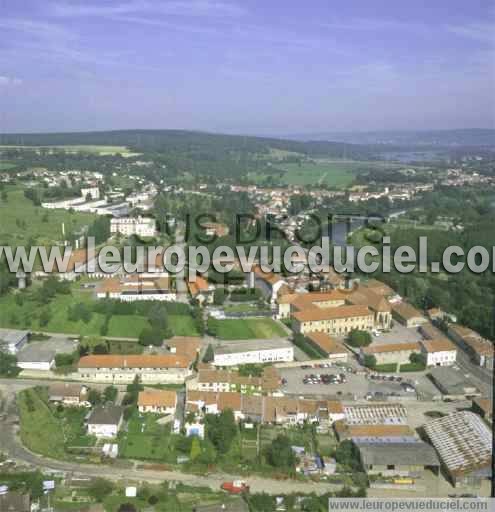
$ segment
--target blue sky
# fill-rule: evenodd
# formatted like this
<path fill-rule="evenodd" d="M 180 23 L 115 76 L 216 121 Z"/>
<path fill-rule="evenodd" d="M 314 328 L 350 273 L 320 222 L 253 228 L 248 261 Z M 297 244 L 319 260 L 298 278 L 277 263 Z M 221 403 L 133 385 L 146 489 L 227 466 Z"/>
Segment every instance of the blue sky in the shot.
<path fill-rule="evenodd" d="M 491 1 L 439 0 L 428 2 L 413 1 L 245 0 L 119 0 L 115 1 L 1 0 L 0 5 L 0 132 L 91 130 L 135 128 L 179 128 L 238 133 L 269 134 L 408 129 L 495 127 L 495 4 Z"/>

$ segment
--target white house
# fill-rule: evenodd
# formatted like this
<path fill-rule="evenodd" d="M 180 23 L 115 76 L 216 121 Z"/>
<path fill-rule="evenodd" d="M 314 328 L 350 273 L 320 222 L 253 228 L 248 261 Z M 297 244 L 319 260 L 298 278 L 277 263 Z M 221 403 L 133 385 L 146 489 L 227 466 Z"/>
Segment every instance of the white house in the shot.
<path fill-rule="evenodd" d="M 452 365 L 455 363 L 457 356 L 457 350 L 454 344 L 448 339 L 444 337 L 441 338 L 421 341 L 421 352 L 426 356 L 427 360 L 426 362 L 427 366 L 447 366 Z"/>
<path fill-rule="evenodd" d="M 123 408 L 116 406 L 106 406 L 104 407 L 96 407 L 91 413 L 87 421 L 87 430 L 89 435 L 93 435 L 100 438 L 109 438 L 116 437 L 123 423 Z"/>
<path fill-rule="evenodd" d="M 216 366 L 233 366 L 243 364 L 260 364 L 272 362 L 290 362 L 294 360 L 294 347 L 289 341 L 283 338 L 276 338 L 272 339 L 246 340 L 241 343 L 237 341 L 232 342 L 226 341 L 215 347 L 213 364 Z"/>
<path fill-rule="evenodd" d="M 156 223 L 155 219 L 143 217 L 139 216 L 140 217 L 129 217 L 115 218 L 111 219 L 110 230 L 112 234 L 121 234 L 127 236 L 135 235 L 145 237 L 154 237 L 156 234 Z"/>

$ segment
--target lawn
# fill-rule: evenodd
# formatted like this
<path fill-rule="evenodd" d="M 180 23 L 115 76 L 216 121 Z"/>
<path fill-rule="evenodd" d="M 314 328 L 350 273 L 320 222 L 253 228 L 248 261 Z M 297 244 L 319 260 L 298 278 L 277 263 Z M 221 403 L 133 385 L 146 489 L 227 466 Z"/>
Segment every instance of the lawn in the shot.
<path fill-rule="evenodd" d="M 7 201 L 0 200 L 0 245 L 6 245 L 15 246 L 26 245 L 29 240 L 35 245 L 51 246 L 62 241 L 62 224 L 64 224 L 66 234 L 80 231 L 82 227 L 91 225 L 96 218 L 95 214 L 76 212 L 71 213 L 65 210 L 48 210 L 37 207 L 29 199 L 25 198 L 23 188 L 7 186 L 3 189 L 7 192 Z"/>
<path fill-rule="evenodd" d="M 239 340 L 246 339 L 267 339 L 277 337 L 287 337 L 286 331 L 280 324 L 269 318 L 255 318 L 219 320 L 211 318 L 208 321 L 208 327 L 211 333 L 221 339 Z"/>
<path fill-rule="evenodd" d="M 141 414 L 136 410 L 128 422 L 128 432 L 120 435 L 119 442 L 119 450 L 121 457 L 134 459 L 157 460 L 164 462 L 175 463 L 177 457 L 172 440 L 171 425 L 161 425 L 157 423 L 160 416 L 152 414 Z"/>
<path fill-rule="evenodd" d="M 16 299 L 16 295 L 12 293 L 0 297 L 0 327 L 15 328 L 25 328 L 36 331 L 56 332 L 86 336 L 99 336 L 106 317 L 100 313 L 92 313 L 90 319 L 87 323 L 81 320 L 72 322 L 68 317 L 68 311 L 70 307 L 78 303 L 84 303 L 92 306 L 94 299 L 92 294 L 80 289 L 76 282 L 71 287 L 72 295 L 58 295 L 48 304 L 43 307 L 50 311 L 50 321 L 45 325 L 41 326 L 39 322 L 40 309 L 39 304 L 29 299 L 30 295 L 29 289 L 22 294 L 23 300 Z M 113 315 L 110 319 L 106 336 L 113 337 L 138 338 L 142 330 L 150 326 L 146 317 L 137 315 Z M 170 314 L 169 323 L 174 335 L 194 336 L 198 334 L 197 328 L 194 319 L 186 314 Z"/>

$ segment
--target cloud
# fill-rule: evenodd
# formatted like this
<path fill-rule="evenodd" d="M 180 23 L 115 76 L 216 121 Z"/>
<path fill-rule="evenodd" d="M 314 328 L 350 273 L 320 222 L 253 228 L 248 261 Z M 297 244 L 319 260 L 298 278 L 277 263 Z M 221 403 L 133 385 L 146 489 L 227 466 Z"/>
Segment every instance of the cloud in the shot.
<path fill-rule="evenodd" d="M 462 25 L 464 26 L 448 25 L 447 28 L 448 31 L 457 35 L 488 43 L 495 44 L 495 23 L 471 23 L 473 24 Z"/>
<path fill-rule="evenodd" d="M 2 75 L 0 75 L 0 87 L 5 87 L 21 85 L 22 84 L 22 80 L 20 78 Z"/>
<path fill-rule="evenodd" d="M 131 1 L 113 5 L 79 3 L 75 4 L 57 3 L 49 4 L 48 14 L 57 17 L 108 17 L 144 13 L 167 16 L 204 17 L 233 18 L 246 14 L 246 10 L 237 4 L 220 1 L 206 0 L 174 1 L 164 2 L 160 1 L 138 0 L 129 0 Z"/>

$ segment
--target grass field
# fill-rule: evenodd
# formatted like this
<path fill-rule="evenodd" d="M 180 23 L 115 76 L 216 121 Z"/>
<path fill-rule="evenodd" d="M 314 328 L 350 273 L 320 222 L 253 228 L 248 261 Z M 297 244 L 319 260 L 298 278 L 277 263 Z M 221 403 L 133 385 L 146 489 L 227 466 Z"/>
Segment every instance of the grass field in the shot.
<path fill-rule="evenodd" d="M 17 399 L 20 415 L 20 433 L 21 439 L 24 445 L 34 452 L 53 458 L 64 458 L 65 454 L 60 423 L 52 414 L 49 408 L 41 399 L 36 391 L 32 389 L 28 389 L 18 394 Z"/>
<path fill-rule="evenodd" d="M 66 234 L 79 231 L 84 226 L 90 225 L 96 218 L 95 214 L 75 212 L 71 213 L 65 210 L 46 210 L 36 206 L 29 200 L 24 197 L 23 189 L 18 187 L 6 186 L 7 201 L 0 200 L 0 244 L 13 246 L 24 245 L 30 240 L 34 241 L 35 245 L 54 245 L 62 240 L 62 223 L 64 223 Z"/>
<path fill-rule="evenodd" d="M 176 455 L 171 437 L 171 425 L 159 425 L 157 422 L 159 416 L 152 414 L 144 414 L 142 415 L 135 411 L 128 424 L 127 433 L 121 435 L 119 442 L 119 450 L 122 457 L 126 458 L 152 460 L 158 460 L 163 462 L 176 463 Z"/>
<path fill-rule="evenodd" d="M 71 334 L 77 334 L 83 336 L 98 336 L 105 321 L 104 315 L 99 313 L 92 313 L 90 320 L 86 323 L 82 320 L 74 321 L 68 320 L 68 311 L 70 307 L 78 303 L 84 303 L 90 305 L 94 300 L 92 294 L 79 290 L 78 285 L 74 283 L 71 295 L 58 295 L 46 307 L 50 313 L 50 319 L 48 324 L 42 326 L 39 322 L 40 309 L 37 303 L 29 299 L 29 291 L 23 294 L 25 300 L 19 301 L 13 293 L 0 297 L 0 327 L 24 328 L 40 332 L 55 332 Z M 147 318 L 136 315 L 113 315 L 109 321 L 107 336 L 112 337 L 137 338 L 144 328 L 150 327 Z M 174 335 L 194 336 L 198 334 L 194 320 L 190 315 L 169 315 L 169 323 Z"/>
<path fill-rule="evenodd" d="M 210 318 L 208 322 L 209 329 L 217 337 L 221 339 L 239 340 L 246 339 L 265 339 L 277 337 L 285 337 L 286 333 L 282 326 L 275 321 L 269 318 L 261 318 L 233 319 L 219 320 Z"/>
<path fill-rule="evenodd" d="M 324 185 L 335 188 L 345 188 L 352 184 L 356 175 L 370 170 L 395 165 L 387 162 L 320 159 L 302 161 L 301 164 L 297 163 L 274 163 L 273 171 L 280 170 L 280 176 L 268 174 L 249 174 L 250 179 L 258 184 L 262 184 L 271 176 L 275 182 L 286 185 L 304 186 L 313 185 Z"/>
<path fill-rule="evenodd" d="M 11 169 L 16 167 L 16 165 L 8 161 L 0 161 L 0 171 L 3 171 Z"/>
<path fill-rule="evenodd" d="M 120 154 L 125 157 L 134 156 L 141 154 L 132 152 L 127 147 L 123 146 L 90 145 L 60 145 L 38 146 L 12 145 L 0 145 L 0 149 L 12 149 L 38 151 L 42 150 L 51 151 L 63 151 L 69 153 L 86 153 L 95 154 L 103 156 Z"/>

